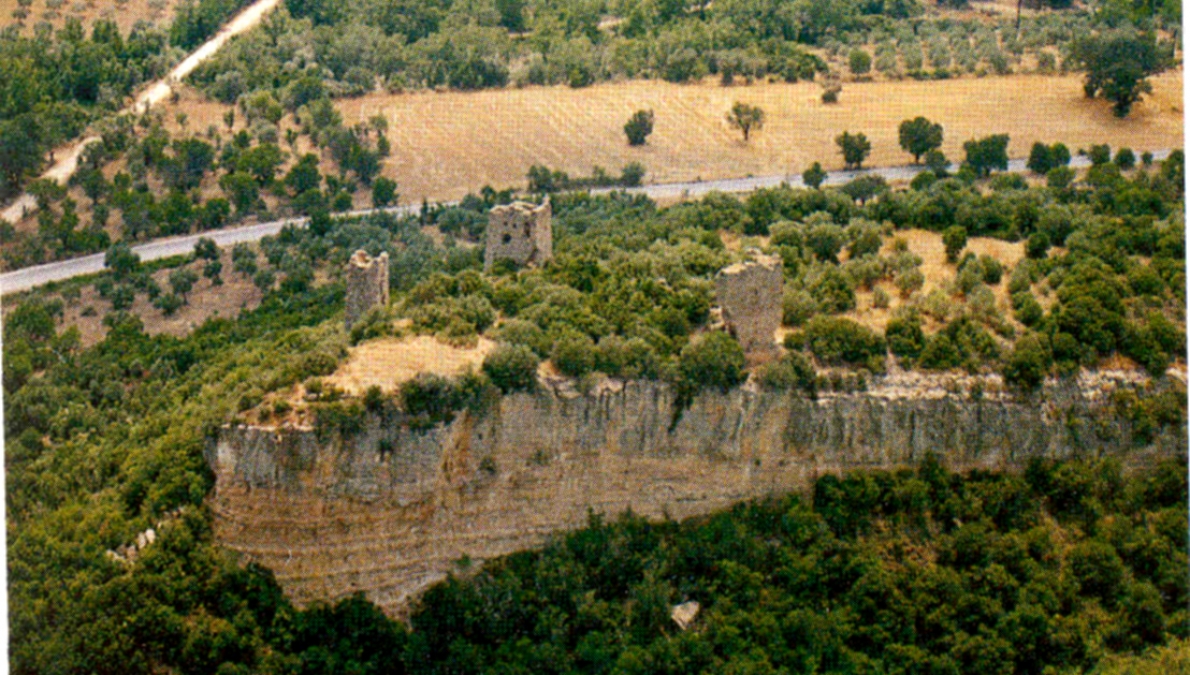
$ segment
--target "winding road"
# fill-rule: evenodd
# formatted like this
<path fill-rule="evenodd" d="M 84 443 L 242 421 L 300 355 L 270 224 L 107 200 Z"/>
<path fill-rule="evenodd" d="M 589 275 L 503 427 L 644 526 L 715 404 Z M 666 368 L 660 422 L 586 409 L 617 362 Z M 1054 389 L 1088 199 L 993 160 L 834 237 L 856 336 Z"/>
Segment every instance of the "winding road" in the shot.
<path fill-rule="evenodd" d="M 191 253 L 200 238 L 209 238 L 222 248 L 239 243 L 257 241 L 265 236 L 274 235 L 287 225 L 305 226 L 306 218 L 290 218 L 244 226 L 160 239 L 133 247 L 133 251 L 146 261 Z M 772 175 L 771 176 L 648 185 L 625 190 L 631 194 L 643 194 L 653 199 L 696 198 L 714 191 L 744 193 L 785 184 L 796 187 L 805 187 L 800 176 Z M 48 283 L 99 272 L 104 269 L 104 253 L 31 267 L 0 274 L 0 295 L 27 290 Z M 830 172 L 824 185 L 842 185 L 864 174 L 878 175 L 890 181 L 910 180 L 924 169 L 921 165 L 905 165 L 866 170 Z M 417 213 L 421 205 L 406 205 L 383 209 L 370 209 L 347 212 L 339 217 L 358 216 L 383 211 L 400 215 Z M 1008 170 L 1012 172 L 1026 171 L 1024 159 L 1010 160 Z M 1070 167 L 1081 168 L 1091 165 L 1086 156 L 1075 156 L 1071 162 Z M 1154 158 L 1160 160 L 1168 157 L 1170 150 L 1153 151 Z M 611 192 L 612 188 L 592 191 L 598 194 Z"/>
<path fill-rule="evenodd" d="M 277 6 L 281 0 L 257 0 L 239 13 L 214 36 L 185 58 L 164 77 L 147 86 L 120 112 L 127 113 L 142 112 L 170 96 L 173 84 L 181 81 L 202 63 L 214 55 L 229 39 L 250 29 L 259 23 L 265 15 Z M 92 135 L 78 139 L 66 151 L 58 150 L 63 155 L 40 177 L 52 179 L 59 183 L 65 183 L 76 171 L 79 159 L 87 146 L 100 138 Z M 23 193 L 0 212 L 0 219 L 15 223 L 22 219 L 26 212 L 36 207 L 36 200 L 28 193 Z"/>

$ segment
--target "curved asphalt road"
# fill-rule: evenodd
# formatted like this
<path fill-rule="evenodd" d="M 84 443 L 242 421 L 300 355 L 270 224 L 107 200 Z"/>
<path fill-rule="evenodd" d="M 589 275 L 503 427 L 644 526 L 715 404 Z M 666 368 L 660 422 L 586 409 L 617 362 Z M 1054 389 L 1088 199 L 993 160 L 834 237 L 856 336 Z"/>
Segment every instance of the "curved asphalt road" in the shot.
<path fill-rule="evenodd" d="M 133 247 L 143 262 L 191 253 L 198 239 L 205 237 L 213 240 L 222 248 L 239 243 L 257 241 L 265 236 L 274 235 L 288 224 L 305 226 L 306 218 L 292 218 L 196 234 L 160 239 Z M 713 191 L 741 193 L 787 184 L 796 187 L 805 186 L 800 176 L 773 175 L 771 176 L 648 185 L 626 190 L 630 194 L 643 194 L 653 199 L 699 197 Z M 0 295 L 23 291 L 48 283 L 100 272 L 104 269 L 104 253 L 51 263 L 0 274 Z M 861 175 L 870 174 L 882 176 L 887 180 L 909 180 L 925 169 L 917 164 L 858 171 L 836 171 L 828 175 L 824 185 L 842 185 Z M 389 208 L 352 211 L 339 216 L 357 216 L 382 211 L 403 215 L 418 213 L 421 205 L 407 205 Z M 1024 158 L 1009 161 L 1009 171 L 1020 172 L 1026 170 Z M 1076 168 L 1090 166 L 1090 160 L 1084 156 L 1075 156 L 1069 166 Z M 1163 159 L 1169 155 L 1169 149 L 1153 152 L 1155 159 Z M 614 190 L 610 189 L 594 189 L 593 193 L 607 193 Z"/>

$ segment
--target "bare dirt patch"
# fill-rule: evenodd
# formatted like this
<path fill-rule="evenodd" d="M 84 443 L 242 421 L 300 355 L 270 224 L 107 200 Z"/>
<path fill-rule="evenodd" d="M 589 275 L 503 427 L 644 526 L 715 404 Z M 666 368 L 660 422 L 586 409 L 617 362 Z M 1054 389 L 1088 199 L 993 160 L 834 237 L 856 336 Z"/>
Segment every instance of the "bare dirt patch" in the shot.
<path fill-rule="evenodd" d="M 420 335 L 401 338 L 383 338 L 367 342 L 351 349 L 349 357 L 325 382 L 354 395 L 362 395 L 370 386 L 378 386 L 386 392 L 392 392 L 403 382 L 412 379 L 421 372 L 445 376 L 456 376 L 469 368 L 479 369 L 486 355 L 495 347 L 495 342 L 481 337 L 473 348 L 462 348 L 443 343 L 430 336 Z"/>
<path fill-rule="evenodd" d="M 214 287 L 209 279 L 200 278 L 188 296 L 189 302 L 171 316 L 165 317 L 160 309 L 155 308 L 144 294 L 139 294 L 129 311 L 135 313 L 144 323 L 145 332 L 151 335 L 166 334 L 181 337 L 212 317 L 235 318 L 241 311 L 259 306 L 261 294 L 251 281 L 231 271 L 232 263 L 229 251 L 222 251 L 224 284 Z M 81 342 L 84 347 L 97 343 L 106 335 L 107 329 L 103 324 L 103 317 L 111 308 L 110 302 L 100 297 L 93 286 L 85 286 L 76 299 L 64 300 L 65 307 L 60 331 L 75 325 L 79 329 Z M 152 276 L 165 292 L 169 290 L 168 278 L 173 269 L 162 269 Z M 201 265 L 192 263 L 190 267 L 201 275 Z"/>
<path fill-rule="evenodd" d="M 896 128 L 903 119 L 923 115 L 945 126 L 944 153 L 961 160 L 963 141 L 994 133 L 1009 133 L 1011 156 L 1025 156 L 1034 141 L 1064 142 L 1074 150 L 1101 142 L 1138 150 L 1180 147 L 1183 142 L 1182 73 L 1178 69 L 1152 79 L 1154 91 L 1123 121 L 1113 116 L 1107 103 L 1084 98 L 1081 76 L 1020 75 L 925 82 L 909 80 L 846 84 L 838 104 L 823 105 L 818 83 L 771 83 L 726 88 L 712 82 L 681 86 L 658 81 L 611 82 L 577 90 L 562 86 L 474 92 L 375 94 L 338 103 L 346 124 L 356 124 L 378 114 L 387 116 L 394 152 L 383 173 L 399 181 L 403 202 L 456 198 L 490 183 L 493 187 L 523 186 L 529 166 L 539 164 L 586 176 L 596 164 L 614 172 L 629 162 L 642 162 L 648 170 L 646 182 L 662 182 L 779 174 L 798 175 L 815 160 L 834 170 L 843 164 L 833 139 L 844 130 L 866 133 L 874 147 L 866 164 L 874 166 L 907 164 L 912 159 L 899 148 Z M 736 100 L 761 106 L 767 113 L 765 127 L 746 144 L 724 119 L 724 114 Z M 654 109 L 656 128 L 644 147 L 628 147 L 621 127 L 635 109 Z"/>

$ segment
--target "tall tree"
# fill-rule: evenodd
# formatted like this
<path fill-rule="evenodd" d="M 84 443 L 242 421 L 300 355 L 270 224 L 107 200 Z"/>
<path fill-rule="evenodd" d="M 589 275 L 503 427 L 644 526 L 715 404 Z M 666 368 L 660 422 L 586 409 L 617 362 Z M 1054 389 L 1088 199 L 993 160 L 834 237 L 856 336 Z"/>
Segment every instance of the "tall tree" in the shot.
<path fill-rule="evenodd" d="M 846 167 L 850 169 L 860 169 L 871 150 L 871 144 L 864 133 L 852 134 L 848 132 L 844 132 L 835 139 L 844 158 Z"/>
<path fill-rule="evenodd" d="M 921 156 L 932 150 L 939 148 L 943 141 L 943 128 L 941 124 L 933 123 L 924 117 L 920 116 L 910 120 L 904 120 L 899 127 L 899 144 L 907 152 L 913 155 L 915 163 L 920 163 Z"/>
<path fill-rule="evenodd" d="M 763 127 L 765 119 L 765 112 L 759 107 L 737 101 L 733 106 L 730 113 L 726 117 L 728 123 L 741 131 L 745 142 L 749 139 L 750 133 L 754 129 L 758 130 Z"/>
<path fill-rule="evenodd" d="M 1141 99 L 1142 95 L 1153 91 L 1147 77 L 1165 69 L 1165 63 L 1158 52 L 1154 37 L 1149 34 L 1133 34 L 1122 32 L 1112 32 L 1076 39 L 1072 46 L 1070 62 L 1077 67 L 1087 72 L 1083 90 L 1089 98 L 1099 96 L 1112 102 L 1114 114 L 1119 117 L 1127 117 L 1133 105 Z"/>

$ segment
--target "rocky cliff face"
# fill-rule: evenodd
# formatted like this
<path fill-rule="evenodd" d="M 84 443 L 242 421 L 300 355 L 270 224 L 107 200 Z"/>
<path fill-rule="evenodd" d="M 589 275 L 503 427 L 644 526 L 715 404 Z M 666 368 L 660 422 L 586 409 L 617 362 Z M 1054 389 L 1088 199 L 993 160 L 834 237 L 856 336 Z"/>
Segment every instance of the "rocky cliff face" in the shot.
<path fill-rule="evenodd" d="M 373 417 L 360 434 L 321 442 L 311 428 L 227 427 L 207 454 L 218 480 L 213 502 L 217 537 L 225 545 L 274 570 L 283 587 L 297 602 L 335 598 L 360 590 L 389 611 L 399 611 L 413 595 L 457 567 L 459 559 L 481 560 L 539 544 L 551 533 L 584 525 L 590 511 L 614 515 L 629 509 L 648 516 L 681 518 L 713 511 L 748 498 L 804 487 L 820 473 L 860 467 L 891 467 L 915 463 L 932 450 L 954 468 L 1018 466 L 1031 457 L 1124 451 L 1134 447 L 1130 423 L 1116 416 L 1110 399 L 1115 388 L 1141 386 L 1135 377 L 1099 374 L 1048 386 L 1035 396 L 1018 398 L 998 390 L 997 380 L 903 375 L 885 378 L 864 393 L 821 395 L 816 401 L 794 393 L 763 392 L 750 387 L 700 396 L 679 415 L 667 386 L 650 382 L 607 382 L 584 395 L 559 382 L 540 393 L 507 396 L 486 413 L 463 413 L 450 424 L 419 432 Z M 1185 432 L 1157 440 L 1158 451 L 1177 452 L 1185 443 Z"/>

